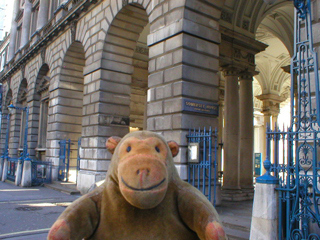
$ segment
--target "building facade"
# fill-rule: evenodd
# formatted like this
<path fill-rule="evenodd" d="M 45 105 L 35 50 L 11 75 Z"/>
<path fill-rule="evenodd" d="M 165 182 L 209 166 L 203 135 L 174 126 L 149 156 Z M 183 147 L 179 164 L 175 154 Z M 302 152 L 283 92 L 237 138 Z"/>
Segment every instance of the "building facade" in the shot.
<path fill-rule="evenodd" d="M 77 185 L 82 192 L 86 192 L 92 184 L 104 178 L 112 156 L 104 148 L 108 136 L 122 136 L 134 129 L 144 129 L 161 133 L 167 140 L 175 140 L 180 146 L 180 152 L 174 162 L 182 179 L 187 179 L 187 135 L 189 128 L 218 127 L 220 139 L 223 144 L 223 157 L 219 168 L 223 171 L 223 189 L 226 197 L 233 200 L 253 197 L 254 109 L 261 110 L 266 122 L 275 122 L 282 102 L 286 100 L 289 75 L 281 68 L 290 64 L 290 56 L 293 52 L 293 7 L 291 1 L 279 0 L 273 5 L 268 5 L 262 0 L 253 1 L 241 0 L 69 0 L 15 0 L 7 57 L 0 80 L 3 85 L 3 114 L 7 113 L 7 107 L 11 102 L 16 106 L 29 108 L 27 141 L 30 157 L 53 162 L 53 179 L 57 179 L 59 162 L 59 140 L 71 139 L 71 171 L 80 168 L 77 175 Z M 17 156 L 22 151 L 26 113 L 16 110 L 10 118 L 9 156 Z M 187 109 L 186 104 L 206 104 L 220 107 L 219 115 Z M 316 0 L 313 4 L 316 45 L 320 41 L 318 28 L 320 3 Z M 5 137 L 4 133 L 8 123 L 3 118 L 1 134 L 3 149 Z M 80 149 L 80 167 L 77 163 L 79 138 L 81 138 Z M 253 91 L 253 79 L 261 89 Z M 275 50 L 265 51 L 269 44 L 274 46 Z M 279 50 L 279 42 L 284 46 Z M 254 94 L 261 100 L 254 99 Z"/>

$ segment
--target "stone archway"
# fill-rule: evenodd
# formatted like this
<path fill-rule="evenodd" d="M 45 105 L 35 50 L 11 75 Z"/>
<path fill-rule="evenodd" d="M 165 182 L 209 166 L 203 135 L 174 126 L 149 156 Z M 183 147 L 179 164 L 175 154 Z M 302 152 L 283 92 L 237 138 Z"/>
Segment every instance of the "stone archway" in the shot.
<path fill-rule="evenodd" d="M 106 6 L 106 23 L 100 27 L 107 30 L 103 47 L 96 50 L 93 59 L 89 55 L 84 74 L 88 87 L 83 98 L 88 100 L 84 106 L 84 111 L 93 110 L 90 114 L 91 125 L 83 126 L 84 137 L 78 188 L 84 192 L 95 182 L 103 179 L 108 168 L 111 156 L 107 152 L 104 145 L 107 137 L 114 135 L 123 136 L 129 131 L 130 119 L 134 119 L 132 112 L 132 86 L 139 87 L 142 82 L 146 88 L 146 66 L 148 61 L 148 85 L 147 118 L 146 129 L 163 134 L 165 138 L 174 140 L 179 143 L 181 152 L 176 158 L 176 166 L 182 178 L 186 179 L 187 174 L 186 155 L 187 145 L 185 136 L 190 128 L 210 126 L 214 127 L 218 125 L 216 115 L 205 112 L 200 114 L 195 110 L 186 110 L 185 103 L 189 101 L 215 105 L 218 100 L 218 46 L 220 42 L 219 26 L 217 20 L 219 18 L 221 1 L 184 1 L 169 1 L 156 3 L 152 1 L 118 1 Z M 149 53 L 148 60 L 146 55 L 139 59 L 135 58 L 140 51 L 147 53 L 147 48 L 145 44 L 141 45 L 137 44 L 144 27 L 150 23 L 150 31 L 147 42 Z M 135 83 L 136 65 L 143 64 L 142 77 Z M 141 114 L 135 120 L 141 120 Z M 87 53 L 91 50 L 89 45 Z M 142 100 L 138 103 L 142 106 Z"/>
<path fill-rule="evenodd" d="M 53 160 L 54 165 L 52 175 L 55 180 L 58 178 L 59 154 L 59 140 L 71 139 L 71 146 L 68 181 L 76 181 L 77 166 L 78 140 L 82 135 L 82 126 L 85 122 L 82 115 L 85 114 L 83 107 L 86 100 L 83 94 L 85 90 L 84 85 L 85 80 L 83 74 L 85 63 L 85 55 L 83 45 L 79 42 L 73 42 L 67 50 L 64 56 L 59 77 L 54 94 L 50 93 L 49 112 L 49 118 L 48 133 L 50 141 L 47 151 L 47 156 Z"/>
<path fill-rule="evenodd" d="M 39 160 L 45 161 L 46 159 L 47 130 L 48 120 L 49 98 L 50 70 L 48 64 L 43 64 L 40 68 L 37 75 L 32 95 L 32 99 L 29 105 L 29 111 L 33 113 L 30 117 L 29 121 L 30 125 L 30 136 L 28 141 L 29 147 L 29 154 Z"/>

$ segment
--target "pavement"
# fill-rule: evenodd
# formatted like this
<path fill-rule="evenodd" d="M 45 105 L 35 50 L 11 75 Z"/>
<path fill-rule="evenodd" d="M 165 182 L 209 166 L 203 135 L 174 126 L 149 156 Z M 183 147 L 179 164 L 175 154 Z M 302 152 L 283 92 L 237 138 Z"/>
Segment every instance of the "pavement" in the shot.
<path fill-rule="evenodd" d="M 57 182 L 44 186 L 40 187 L 24 188 L 18 187 L 11 183 L 0 181 L 0 240 L 45 240 L 48 232 L 51 226 L 68 205 L 81 196 L 73 184 Z M 222 201 L 222 205 L 215 207 L 223 224 L 229 240 L 245 240 L 249 239 L 252 209 L 252 201 L 236 202 Z"/>
<path fill-rule="evenodd" d="M 0 239 L 20 240 L 42 240 L 46 239 L 47 234 L 51 226 L 68 205 L 81 196 L 82 195 L 72 195 L 51 189 L 43 187 L 21 188 L 7 182 L 0 182 Z"/>

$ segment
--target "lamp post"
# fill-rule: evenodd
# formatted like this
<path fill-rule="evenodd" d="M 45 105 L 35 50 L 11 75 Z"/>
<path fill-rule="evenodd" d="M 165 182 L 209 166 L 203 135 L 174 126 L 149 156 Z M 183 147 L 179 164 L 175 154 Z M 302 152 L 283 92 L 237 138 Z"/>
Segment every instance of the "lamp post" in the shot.
<path fill-rule="evenodd" d="M 3 182 L 6 179 L 7 175 L 7 169 L 8 165 L 7 161 L 8 157 L 8 145 L 9 139 L 10 121 L 10 114 L 8 114 L 6 115 L 7 121 L 7 127 L 6 132 L 5 145 L 3 153 L 0 160 L 0 178 Z M 1 127 L 2 125 L 2 118 L 1 120 Z"/>
<path fill-rule="evenodd" d="M 28 122 L 29 108 L 27 107 L 23 107 L 23 108 L 15 106 L 11 103 L 8 107 L 9 111 L 12 113 L 14 110 L 15 109 L 24 111 L 26 114 L 25 131 L 24 136 L 24 140 L 22 156 L 21 156 L 24 160 L 28 155 L 28 145 L 27 141 L 28 129 Z"/>
<path fill-rule="evenodd" d="M 18 166 L 16 172 L 15 184 L 18 185 L 20 185 L 24 187 L 27 186 L 31 186 L 31 170 L 29 176 L 26 184 L 25 177 L 25 170 L 24 168 L 28 169 L 30 167 L 26 167 L 24 161 L 29 160 L 30 160 L 28 157 L 28 145 L 27 141 L 28 129 L 28 121 L 29 109 L 28 107 L 20 108 L 22 107 L 17 107 L 15 106 L 11 103 L 8 107 L 9 111 L 13 113 L 14 109 L 21 110 L 25 112 L 26 114 L 25 129 L 23 130 L 25 130 L 23 138 L 24 143 L 23 144 L 23 151 L 21 154 L 21 156 L 18 161 Z M 27 164 L 30 165 L 30 163 Z"/>

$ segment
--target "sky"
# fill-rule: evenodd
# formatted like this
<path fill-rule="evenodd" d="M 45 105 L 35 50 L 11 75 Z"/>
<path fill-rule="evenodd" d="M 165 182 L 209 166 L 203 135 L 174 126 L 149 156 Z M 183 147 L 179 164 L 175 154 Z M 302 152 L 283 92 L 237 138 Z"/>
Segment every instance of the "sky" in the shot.
<path fill-rule="evenodd" d="M 12 16 L 13 6 L 14 1 L 12 0 L 0 0 L 0 40 L 2 40 L 4 38 L 5 34 L 5 32 L 10 32 Z"/>

